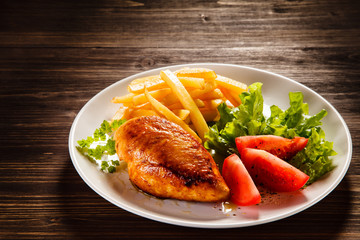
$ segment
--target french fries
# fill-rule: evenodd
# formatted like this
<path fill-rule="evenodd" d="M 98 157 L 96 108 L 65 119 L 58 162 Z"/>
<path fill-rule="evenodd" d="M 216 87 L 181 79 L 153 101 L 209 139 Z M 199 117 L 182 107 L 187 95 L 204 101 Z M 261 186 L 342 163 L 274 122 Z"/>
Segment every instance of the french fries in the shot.
<path fill-rule="evenodd" d="M 192 136 L 200 142 L 201 142 L 201 140 L 193 130 L 182 120 L 170 110 L 165 106 L 158 101 L 148 93 L 147 89 L 145 89 L 145 94 L 149 101 L 156 110 L 163 115 L 169 120 L 177 124 L 182 127 L 185 131 L 189 132 Z"/>
<path fill-rule="evenodd" d="M 207 122 L 216 121 L 220 118 L 217 108 L 222 102 L 226 103 L 230 107 L 235 107 L 241 104 L 239 96 L 243 91 L 247 91 L 247 86 L 242 83 L 226 77 L 216 74 L 213 70 L 205 68 L 184 68 L 173 72 L 166 70 L 160 72 L 159 75 L 154 75 L 133 80 L 127 88 L 129 93 L 123 96 L 114 96 L 111 102 L 121 105 L 111 120 L 120 119 L 129 119 L 137 117 L 154 115 L 163 117 L 179 125 L 186 131 L 196 138 L 200 142 L 205 140 L 205 134 L 209 131 Z"/>
<path fill-rule="evenodd" d="M 220 89 L 221 93 L 225 96 L 225 98 L 229 100 L 233 106 L 237 106 L 241 104 L 240 98 L 235 95 L 235 96 L 230 93 L 229 90 L 225 89 Z"/>
<path fill-rule="evenodd" d="M 165 81 L 161 79 L 162 78 L 158 75 L 154 75 L 156 76 L 152 76 L 136 79 L 131 82 L 128 87 L 128 91 L 131 93 L 135 94 L 139 94 L 144 93 L 145 88 L 149 91 L 157 90 L 160 89 L 168 87 L 168 86 Z M 178 78 L 183 85 L 187 88 L 191 88 L 200 89 L 204 87 L 205 83 L 205 82 L 203 78 L 190 77 L 178 77 Z"/>
<path fill-rule="evenodd" d="M 139 109 L 137 109 L 133 111 L 130 114 L 130 118 L 132 118 L 144 116 L 159 116 L 159 114 L 153 110 Z"/>
<path fill-rule="evenodd" d="M 164 70 L 166 71 L 161 71 L 160 74 L 161 78 L 167 83 L 182 104 L 184 108 L 190 111 L 190 118 L 195 127 L 196 130 L 202 140 L 203 140 L 205 135 L 209 130 L 208 126 L 205 120 L 196 104 L 193 99 L 175 75 L 169 70 Z"/>
<path fill-rule="evenodd" d="M 218 75 L 215 80 L 216 85 L 218 86 L 226 89 L 237 94 L 238 95 L 247 90 L 247 88 L 246 84 L 239 82 L 229 78 Z"/>
<path fill-rule="evenodd" d="M 159 75 L 152 75 L 154 76 L 150 76 L 136 79 L 131 82 L 128 86 L 128 90 L 130 93 L 137 94 L 144 93 L 145 88 L 146 88 L 150 91 L 163 88 L 163 87 L 167 87 L 166 83 L 162 80 L 161 79 Z"/>
<path fill-rule="evenodd" d="M 156 99 L 161 99 L 163 98 L 172 92 L 170 88 L 162 88 L 164 89 L 160 89 L 149 92 L 150 95 Z M 140 105 L 146 103 L 148 99 L 147 98 L 144 93 L 137 95 L 133 97 L 133 102 L 135 106 Z"/>
<path fill-rule="evenodd" d="M 179 77 L 191 77 L 209 79 L 215 79 L 217 76 L 215 72 L 213 70 L 205 68 L 185 68 L 177 71 L 176 72 L 176 76 Z"/>

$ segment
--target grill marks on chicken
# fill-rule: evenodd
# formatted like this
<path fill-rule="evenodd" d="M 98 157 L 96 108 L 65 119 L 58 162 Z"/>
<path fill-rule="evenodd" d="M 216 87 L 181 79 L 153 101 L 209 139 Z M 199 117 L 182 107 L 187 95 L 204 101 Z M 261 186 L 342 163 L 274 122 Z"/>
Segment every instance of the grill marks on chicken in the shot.
<path fill-rule="evenodd" d="M 213 159 L 206 149 L 189 134 L 179 126 L 165 119 L 154 116 L 147 116 L 129 120 L 120 127 L 115 134 L 116 148 L 119 158 L 125 160 L 128 164 L 129 179 L 142 190 L 155 196 L 163 198 L 171 198 L 190 201 L 213 202 L 226 200 L 229 196 L 230 191 L 222 177 Z"/>

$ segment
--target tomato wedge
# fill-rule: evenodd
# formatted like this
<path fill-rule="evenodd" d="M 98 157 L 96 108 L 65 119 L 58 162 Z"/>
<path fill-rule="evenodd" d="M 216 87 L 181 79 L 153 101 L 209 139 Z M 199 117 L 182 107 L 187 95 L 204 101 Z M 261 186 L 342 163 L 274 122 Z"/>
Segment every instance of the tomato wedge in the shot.
<path fill-rule="evenodd" d="M 245 167 L 240 159 L 236 154 L 232 154 L 224 160 L 222 171 L 222 175 L 225 181 L 229 187 L 231 192 L 231 198 L 232 202 L 240 206 L 247 206 L 256 204 L 261 202 L 261 198 L 260 194 L 254 183 Z"/>
<path fill-rule="evenodd" d="M 305 147 L 307 145 L 308 139 L 301 137 L 296 137 L 292 139 L 289 139 L 278 136 L 270 135 L 259 135 L 257 136 L 249 136 L 237 137 L 235 140 L 237 148 L 240 154 L 244 148 L 252 148 L 264 150 L 268 152 L 273 154 L 278 157 L 285 160 L 289 160 Z"/>
<path fill-rule="evenodd" d="M 252 178 L 257 185 L 263 186 L 273 191 L 280 192 L 288 192 L 295 191 L 303 187 L 309 178 L 309 176 L 302 172 L 298 169 L 289 164 L 283 160 L 270 153 L 263 150 L 254 149 L 246 148 L 241 151 L 241 159 Z"/>

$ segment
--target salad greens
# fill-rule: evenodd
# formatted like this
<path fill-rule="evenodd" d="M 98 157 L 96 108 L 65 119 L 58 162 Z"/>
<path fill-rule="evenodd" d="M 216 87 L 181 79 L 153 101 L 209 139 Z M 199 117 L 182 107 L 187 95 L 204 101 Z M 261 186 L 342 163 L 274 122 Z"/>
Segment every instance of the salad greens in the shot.
<path fill-rule="evenodd" d="M 76 146 L 77 150 L 83 155 L 89 159 L 90 161 L 99 165 L 102 171 L 112 173 L 116 171 L 116 167 L 120 165 L 120 163 L 116 155 L 115 142 L 112 137 L 117 128 L 123 124 L 126 120 L 115 120 L 110 124 L 108 121 L 104 120 L 99 128 L 94 131 L 93 135 L 86 138 L 78 141 L 79 146 Z"/>
<path fill-rule="evenodd" d="M 309 105 L 303 102 L 303 94 L 300 92 L 289 92 L 290 107 L 285 111 L 274 105 L 270 107 L 271 113 L 270 117 L 266 118 L 263 114 L 263 99 L 261 91 L 262 83 L 257 82 L 248 87 L 249 91 L 239 94 L 242 104 L 234 108 L 227 107 L 225 103 L 220 104 L 218 108 L 220 115 L 219 121 L 214 124 L 206 136 L 207 140 L 203 145 L 208 149 L 212 149 L 221 154 L 225 155 L 229 155 L 233 153 L 238 153 L 235 143 L 235 138 L 240 136 L 253 135 L 274 135 L 288 138 L 292 138 L 296 136 L 304 137 L 309 139 L 307 146 L 288 162 L 310 176 L 307 185 L 311 184 L 326 173 L 330 171 L 334 168 L 330 156 L 337 155 L 333 148 L 333 143 L 326 141 L 324 131 L 319 127 L 322 125 L 321 119 L 327 115 L 327 110 L 322 110 L 314 116 L 308 116 Z"/>

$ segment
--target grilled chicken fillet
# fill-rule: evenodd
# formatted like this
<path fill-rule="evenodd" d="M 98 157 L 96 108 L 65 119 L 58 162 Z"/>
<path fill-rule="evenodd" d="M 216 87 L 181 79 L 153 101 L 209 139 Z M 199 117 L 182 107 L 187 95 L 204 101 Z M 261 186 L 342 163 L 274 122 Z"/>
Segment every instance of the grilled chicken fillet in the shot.
<path fill-rule="evenodd" d="M 116 148 L 119 158 L 125 160 L 128 164 L 129 179 L 142 190 L 155 196 L 162 198 L 171 198 L 190 201 L 213 202 L 226 200 L 229 196 L 230 191 L 222 177 L 212 157 L 203 146 L 184 130 L 180 126 L 160 117 L 152 116 L 146 116 L 129 120 L 118 129 L 115 134 Z"/>

